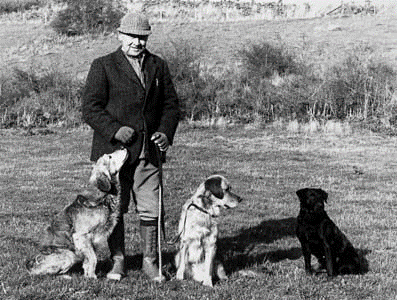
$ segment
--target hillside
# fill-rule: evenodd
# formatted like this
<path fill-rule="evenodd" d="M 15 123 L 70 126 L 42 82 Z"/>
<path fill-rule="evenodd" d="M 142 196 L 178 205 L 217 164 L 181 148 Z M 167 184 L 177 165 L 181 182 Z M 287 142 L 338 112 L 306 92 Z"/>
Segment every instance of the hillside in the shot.
<path fill-rule="evenodd" d="M 229 22 L 200 22 L 185 24 L 154 24 L 154 32 L 149 41 L 149 48 L 160 54 L 172 46 L 171 42 L 183 41 L 201 49 L 204 63 L 221 67 L 235 63 L 235 53 L 249 44 L 264 41 L 280 42 L 295 51 L 303 54 L 308 61 L 321 65 L 333 65 L 344 56 L 346 51 L 360 45 L 372 47 L 375 51 L 374 56 L 385 61 L 393 66 L 397 66 L 397 17 L 388 15 L 378 16 L 364 16 L 348 18 L 325 18 L 283 21 L 270 21 L 260 20 Z M 47 66 L 54 65 L 70 74 L 77 74 L 83 78 L 89 67 L 90 62 L 95 58 L 115 49 L 118 45 L 115 35 L 107 36 L 101 36 L 96 39 L 81 37 L 65 39 L 56 36 L 48 25 L 35 23 L 31 24 L 3 24 L 0 34 L 0 67 L 3 73 L 17 66 L 26 68 L 34 66 Z"/>

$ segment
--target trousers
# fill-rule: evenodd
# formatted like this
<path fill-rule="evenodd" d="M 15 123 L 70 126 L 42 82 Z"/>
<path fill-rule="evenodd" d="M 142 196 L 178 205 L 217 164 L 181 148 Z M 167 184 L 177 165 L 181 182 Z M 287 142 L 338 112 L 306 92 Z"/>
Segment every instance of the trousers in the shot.
<path fill-rule="evenodd" d="M 139 159 L 132 164 L 126 164 L 121 170 L 119 175 L 121 187 L 121 211 L 123 214 L 128 212 L 130 203 L 132 198 L 135 205 L 136 212 L 139 214 L 141 220 L 146 221 L 150 221 L 158 218 L 159 210 L 159 192 L 160 184 L 159 169 L 146 160 L 144 159 Z"/>

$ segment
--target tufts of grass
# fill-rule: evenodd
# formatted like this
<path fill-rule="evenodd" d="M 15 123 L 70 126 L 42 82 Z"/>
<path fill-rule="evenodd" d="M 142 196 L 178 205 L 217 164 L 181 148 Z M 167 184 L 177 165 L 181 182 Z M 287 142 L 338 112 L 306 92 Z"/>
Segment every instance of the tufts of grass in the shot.
<path fill-rule="evenodd" d="M 287 122 L 284 126 L 282 121 L 278 121 L 275 125 L 281 128 L 285 127 L 288 132 L 293 133 L 301 133 L 310 134 L 325 133 L 326 135 L 345 136 L 349 136 L 353 131 L 352 127 L 349 122 L 345 122 L 337 120 L 329 120 L 322 122 L 317 121 L 319 120 L 313 119 L 312 121 L 300 123 L 298 120 L 294 120 Z"/>
<path fill-rule="evenodd" d="M 15 12 L 21 12 L 29 10 L 33 8 L 40 7 L 45 5 L 45 1 L 43 0 L 0 0 L 0 15 L 3 14 L 7 14 Z"/>

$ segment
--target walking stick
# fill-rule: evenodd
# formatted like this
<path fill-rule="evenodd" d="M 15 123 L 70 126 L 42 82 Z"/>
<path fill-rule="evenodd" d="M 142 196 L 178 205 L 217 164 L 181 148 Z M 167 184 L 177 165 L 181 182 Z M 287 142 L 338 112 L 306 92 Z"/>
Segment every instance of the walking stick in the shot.
<path fill-rule="evenodd" d="M 158 237 L 157 235 L 158 243 L 158 248 L 159 262 L 158 260 L 159 268 L 159 279 L 161 282 L 162 276 L 163 278 L 162 271 L 162 261 L 161 240 L 161 233 L 165 234 L 164 228 L 163 211 L 163 178 L 162 159 L 162 155 L 161 151 L 157 145 L 156 146 L 156 152 L 158 160 L 159 178 L 159 194 L 158 221 Z"/>

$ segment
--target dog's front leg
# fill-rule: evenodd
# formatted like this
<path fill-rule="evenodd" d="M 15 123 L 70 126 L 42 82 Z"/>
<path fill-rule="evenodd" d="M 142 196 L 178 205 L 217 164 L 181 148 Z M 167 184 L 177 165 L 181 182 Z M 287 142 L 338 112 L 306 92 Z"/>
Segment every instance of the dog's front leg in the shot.
<path fill-rule="evenodd" d="M 214 262 L 216 250 L 216 245 L 214 244 L 210 244 L 212 245 L 206 245 L 205 248 L 205 252 L 204 271 L 204 276 L 203 285 L 211 287 L 213 287 L 213 284 L 212 279 Z"/>
<path fill-rule="evenodd" d="M 335 267 L 334 269 L 335 264 L 332 253 L 331 248 L 331 247 L 325 240 L 324 245 L 325 253 L 326 267 L 328 276 L 335 276 Z"/>
<path fill-rule="evenodd" d="M 185 242 L 181 242 L 180 250 L 176 258 L 177 269 L 176 278 L 178 280 L 183 280 L 185 275 L 187 259 L 187 245 Z"/>
<path fill-rule="evenodd" d="M 305 241 L 303 241 L 301 242 L 302 246 L 302 251 L 304 258 L 305 270 L 307 274 L 311 274 L 313 273 L 311 265 L 311 252 L 309 247 L 309 243 Z"/>
<path fill-rule="evenodd" d="M 336 228 L 334 224 L 329 220 L 325 220 L 320 228 L 320 237 L 322 238 L 323 244 L 324 249 L 326 268 L 328 276 L 335 276 L 336 274 L 335 265 L 336 267 L 335 259 L 333 256 L 332 249 L 330 243 L 328 242 L 334 240 L 334 232 Z"/>
<path fill-rule="evenodd" d="M 216 269 L 215 268 L 215 273 L 221 281 L 222 280 L 227 280 L 228 278 L 228 277 L 224 268 L 223 264 L 219 261 L 215 261 L 214 265 Z"/>
<path fill-rule="evenodd" d="M 73 233 L 73 239 L 76 250 L 77 251 L 83 254 L 84 258 L 83 262 L 84 276 L 88 278 L 92 278 L 96 279 L 97 277 L 95 273 L 97 262 L 97 258 L 93 247 L 92 244 L 86 234 L 79 234 L 75 233 L 74 235 Z"/>

